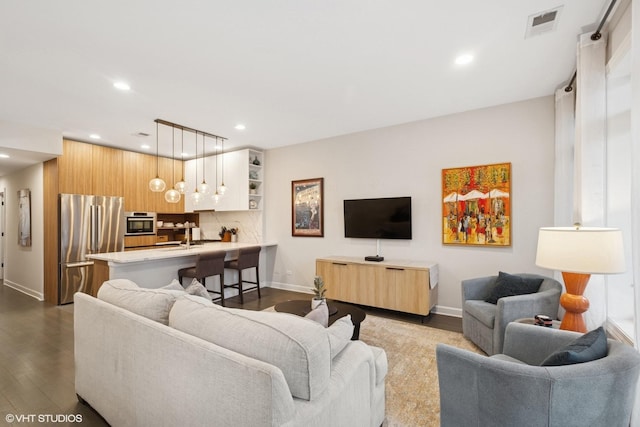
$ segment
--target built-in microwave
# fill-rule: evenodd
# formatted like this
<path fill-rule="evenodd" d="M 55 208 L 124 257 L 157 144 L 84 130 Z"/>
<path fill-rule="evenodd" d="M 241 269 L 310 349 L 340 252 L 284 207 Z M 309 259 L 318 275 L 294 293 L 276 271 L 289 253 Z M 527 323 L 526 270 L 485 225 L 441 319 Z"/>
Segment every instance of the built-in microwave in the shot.
<path fill-rule="evenodd" d="M 125 236 L 144 235 L 152 235 L 156 234 L 156 213 L 146 212 L 125 212 L 126 231 Z"/>

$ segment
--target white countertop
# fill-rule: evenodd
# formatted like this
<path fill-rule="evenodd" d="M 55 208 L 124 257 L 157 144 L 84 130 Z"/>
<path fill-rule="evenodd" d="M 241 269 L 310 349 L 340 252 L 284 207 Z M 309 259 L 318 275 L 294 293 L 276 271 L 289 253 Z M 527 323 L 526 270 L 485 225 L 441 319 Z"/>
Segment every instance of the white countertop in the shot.
<path fill-rule="evenodd" d="M 278 245 L 274 242 L 248 243 L 212 242 L 192 246 L 188 249 L 185 247 L 164 247 L 149 249 L 118 252 L 103 253 L 87 255 L 87 258 L 97 260 L 120 264 L 124 264 L 181 257 L 194 256 L 200 253 L 221 250 L 234 251 L 244 247 L 257 246 L 268 247 Z"/>

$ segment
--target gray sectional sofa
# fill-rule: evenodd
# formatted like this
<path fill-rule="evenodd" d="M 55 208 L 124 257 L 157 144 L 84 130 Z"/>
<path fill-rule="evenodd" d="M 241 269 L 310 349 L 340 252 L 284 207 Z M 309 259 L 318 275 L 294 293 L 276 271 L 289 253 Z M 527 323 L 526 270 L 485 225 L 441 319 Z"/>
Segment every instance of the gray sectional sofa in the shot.
<path fill-rule="evenodd" d="M 220 307 L 200 297 L 187 295 L 182 291 L 159 289 L 143 289 L 126 280 L 113 280 L 103 284 L 97 298 L 77 292 L 74 299 L 76 390 L 79 398 L 93 407 L 110 424 L 116 426 L 203 426 L 381 426 L 385 416 L 385 380 L 387 361 L 385 351 L 350 339 L 352 326 L 348 317 L 326 329 L 311 320 L 284 313 L 258 312 Z"/>

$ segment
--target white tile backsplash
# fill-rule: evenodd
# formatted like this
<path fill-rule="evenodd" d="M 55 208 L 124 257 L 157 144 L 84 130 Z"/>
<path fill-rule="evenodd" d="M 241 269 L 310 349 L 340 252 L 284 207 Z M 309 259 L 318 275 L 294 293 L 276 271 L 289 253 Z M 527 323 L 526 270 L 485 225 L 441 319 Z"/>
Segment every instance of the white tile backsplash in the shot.
<path fill-rule="evenodd" d="M 222 227 L 233 228 L 238 228 L 238 242 L 245 243 L 260 243 L 263 239 L 263 217 L 261 211 L 225 211 L 223 212 L 200 212 L 199 216 L 200 220 L 201 238 L 207 240 L 220 239 L 219 233 Z"/>

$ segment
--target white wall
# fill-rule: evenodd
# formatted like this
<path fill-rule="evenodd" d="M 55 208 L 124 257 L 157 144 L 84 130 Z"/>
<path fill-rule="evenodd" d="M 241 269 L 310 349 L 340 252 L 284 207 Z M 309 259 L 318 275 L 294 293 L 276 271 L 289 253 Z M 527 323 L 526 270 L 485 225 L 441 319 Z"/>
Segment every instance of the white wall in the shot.
<path fill-rule="evenodd" d="M 342 204 L 344 199 L 374 197 L 411 196 L 413 213 L 413 239 L 409 241 L 382 241 L 380 254 L 387 259 L 422 259 L 437 262 L 440 269 L 439 298 L 436 311 L 445 314 L 460 315 L 460 283 L 461 279 L 497 274 L 498 270 L 515 273 L 520 272 L 549 273 L 534 266 L 538 227 L 553 224 L 554 130 L 554 99 L 550 96 L 526 101 L 301 144 L 267 151 L 265 163 L 265 240 L 278 242 L 273 278 L 274 286 L 311 287 L 317 257 L 332 255 L 364 256 L 376 253 L 375 239 L 344 239 Z M 446 168 L 497 163 L 512 162 L 512 246 L 505 248 L 443 246 L 441 242 L 441 169 Z M 324 199 L 325 219 L 324 238 L 291 237 L 291 180 L 324 177 Z"/>
<path fill-rule="evenodd" d="M 0 178 L 0 187 L 5 193 L 5 216 L 6 214 L 4 245 L 5 254 L 4 261 L 4 284 L 12 287 L 43 301 L 44 291 L 44 242 L 43 235 L 44 231 L 43 222 L 43 165 L 40 163 L 21 170 L 13 174 Z M 32 247 L 22 247 L 18 245 L 18 192 L 22 189 L 31 189 L 31 225 Z"/>

